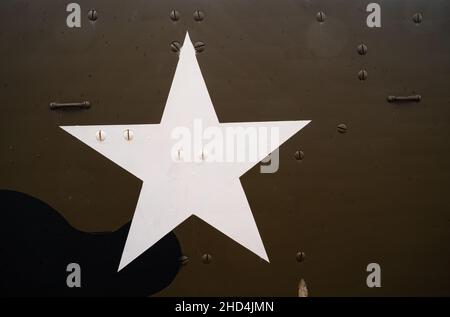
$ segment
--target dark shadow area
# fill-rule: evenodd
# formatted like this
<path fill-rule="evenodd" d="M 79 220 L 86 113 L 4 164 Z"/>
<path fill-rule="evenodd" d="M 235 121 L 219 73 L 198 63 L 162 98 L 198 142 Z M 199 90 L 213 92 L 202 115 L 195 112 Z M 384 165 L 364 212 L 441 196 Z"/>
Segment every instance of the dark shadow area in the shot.
<path fill-rule="evenodd" d="M 118 273 L 117 270 L 130 225 L 125 225 L 116 232 L 106 233 L 85 233 L 72 228 L 59 213 L 43 202 L 28 195 L 14 191 L 0 190 L 0 211 L 1 215 L 0 230 L 0 296 L 147 296 L 155 293 L 168 286 L 175 277 L 179 269 L 180 246 L 174 233 L 170 233 Z M 69 288 L 66 283 L 67 276 L 71 273 L 66 270 L 68 263 L 78 263 L 81 268 L 81 288 Z"/>

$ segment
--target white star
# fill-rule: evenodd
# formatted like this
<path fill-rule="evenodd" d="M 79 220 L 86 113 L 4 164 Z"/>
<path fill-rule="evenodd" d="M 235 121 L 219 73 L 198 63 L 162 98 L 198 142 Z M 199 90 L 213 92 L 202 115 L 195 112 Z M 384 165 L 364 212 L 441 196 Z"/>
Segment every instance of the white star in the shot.
<path fill-rule="evenodd" d="M 239 177 L 277 148 L 284 142 L 309 123 L 310 121 L 255 122 L 237 123 L 219 123 L 205 83 L 195 56 L 195 50 L 187 33 L 181 50 L 178 64 L 160 124 L 77 126 L 62 126 L 63 129 L 143 181 L 141 191 L 120 262 L 119 271 L 189 217 L 195 215 L 267 261 L 268 257 L 240 181 Z M 200 162 L 184 161 L 184 149 L 178 149 L 178 161 L 173 159 L 173 143 L 172 132 L 178 127 L 191 127 L 194 120 L 201 120 L 203 127 L 214 127 L 224 132 L 227 128 L 279 128 L 279 137 L 277 141 L 264 144 L 267 148 L 263 151 L 259 151 L 256 161 L 232 162 L 210 162 L 204 159 L 209 155 L 206 151 L 192 154 L 201 156 Z M 238 146 L 237 151 L 250 150 L 247 148 Z"/>

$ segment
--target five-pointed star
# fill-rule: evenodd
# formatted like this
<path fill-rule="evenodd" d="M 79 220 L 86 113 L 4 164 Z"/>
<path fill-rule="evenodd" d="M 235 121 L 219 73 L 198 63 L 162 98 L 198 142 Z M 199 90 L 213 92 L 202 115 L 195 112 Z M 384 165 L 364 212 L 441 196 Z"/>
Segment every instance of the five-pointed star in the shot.
<path fill-rule="evenodd" d="M 308 121 L 255 122 L 233 123 L 220 123 L 217 117 L 195 56 L 195 50 L 187 33 L 160 124 L 76 126 L 62 126 L 63 129 L 143 181 L 142 187 L 120 262 L 119 271 L 189 217 L 195 215 L 267 261 L 269 260 L 239 178 L 257 162 L 176 162 L 172 159 L 173 143 L 171 132 L 177 127 L 191 127 L 193 120 L 201 120 L 203 125 L 223 129 L 230 127 L 279 128 L 279 140 L 274 144 L 269 144 L 265 153 L 257 153 L 259 162 L 293 135 L 309 123 Z M 132 131 L 133 139 L 124 137 L 124 132 Z"/>

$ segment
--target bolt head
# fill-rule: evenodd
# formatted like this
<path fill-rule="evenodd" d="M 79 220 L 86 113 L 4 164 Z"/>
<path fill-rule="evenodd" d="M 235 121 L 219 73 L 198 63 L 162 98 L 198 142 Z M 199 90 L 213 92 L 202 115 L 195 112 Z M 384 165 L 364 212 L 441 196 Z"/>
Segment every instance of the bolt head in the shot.
<path fill-rule="evenodd" d="M 296 260 L 299 262 L 303 262 L 304 261 L 306 256 L 304 252 L 302 251 L 298 251 L 300 252 L 297 252 L 296 256 Z"/>
<path fill-rule="evenodd" d="M 368 75 L 367 71 L 364 69 L 363 69 L 358 72 L 358 76 L 359 80 L 363 81 L 367 79 Z"/>
<path fill-rule="evenodd" d="M 96 21 L 98 18 L 98 14 L 96 10 L 94 9 L 93 9 L 88 12 L 88 16 L 89 20 L 94 21 Z"/>
<path fill-rule="evenodd" d="M 180 14 L 177 10 L 173 10 L 169 13 L 171 14 L 169 15 L 171 20 L 175 22 L 179 20 L 180 18 Z"/>
<path fill-rule="evenodd" d="M 359 44 L 357 48 L 358 54 L 361 55 L 366 55 L 367 53 L 368 48 L 367 47 L 365 44 Z"/>
<path fill-rule="evenodd" d="M 204 17 L 204 13 L 202 11 L 198 10 L 197 9 L 194 13 L 194 19 L 196 22 L 200 22 L 203 21 Z"/>
<path fill-rule="evenodd" d="M 96 139 L 100 142 L 104 141 L 106 138 L 106 133 L 102 130 L 98 130 L 96 133 Z"/>
<path fill-rule="evenodd" d="M 296 160 L 303 160 L 303 159 L 305 155 L 303 151 L 301 150 L 299 150 L 295 152 L 294 156 Z"/>
<path fill-rule="evenodd" d="M 316 16 L 316 20 L 321 23 L 323 23 L 325 21 L 326 17 L 324 13 L 324 12 L 321 11 L 317 13 Z"/>
<path fill-rule="evenodd" d="M 204 264 L 208 264 L 211 263 L 212 259 L 212 256 L 209 254 L 204 254 L 202 257 L 202 261 Z"/>
<path fill-rule="evenodd" d="M 200 41 L 194 43 L 194 47 L 197 53 L 203 52 L 205 48 L 205 43 Z"/>
<path fill-rule="evenodd" d="M 170 46 L 171 46 L 171 50 L 174 52 L 178 53 L 180 50 L 182 46 L 179 42 L 175 41 L 173 41 Z"/>
<path fill-rule="evenodd" d="M 134 135 L 133 131 L 129 129 L 125 129 L 123 134 L 125 139 L 125 140 L 130 141 L 133 139 Z"/>
<path fill-rule="evenodd" d="M 189 262 L 189 258 L 185 255 L 181 255 L 183 256 L 180 256 L 179 261 L 181 265 L 185 265 Z"/>
<path fill-rule="evenodd" d="M 346 133 L 348 129 L 347 125 L 343 123 L 342 123 L 338 125 L 337 128 L 338 132 L 341 133 Z"/>
<path fill-rule="evenodd" d="M 413 15 L 413 22 L 416 24 L 420 24 L 422 22 L 423 18 L 422 14 L 421 13 L 417 13 Z"/>

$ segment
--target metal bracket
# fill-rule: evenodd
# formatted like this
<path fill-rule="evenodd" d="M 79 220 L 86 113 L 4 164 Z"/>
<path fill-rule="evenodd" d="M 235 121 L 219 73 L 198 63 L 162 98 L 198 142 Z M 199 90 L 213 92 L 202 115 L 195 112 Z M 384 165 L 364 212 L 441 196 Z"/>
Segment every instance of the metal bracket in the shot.
<path fill-rule="evenodd" d="M 387 99 L 388 102 L 420 102 L 421 100 L 421 95 L 412 95 L 410 96 L 388 96 Z"/>
<path fill-rule="evenodd" d="M 52 110 L 59 109 L 74 108 L 87 109 L 91 107 L 91 105 L 89 101 L 82 101 L 84 102 L 74 103 L 65 103 L 51 102 L 50 105 L 50 109 Z"/>

